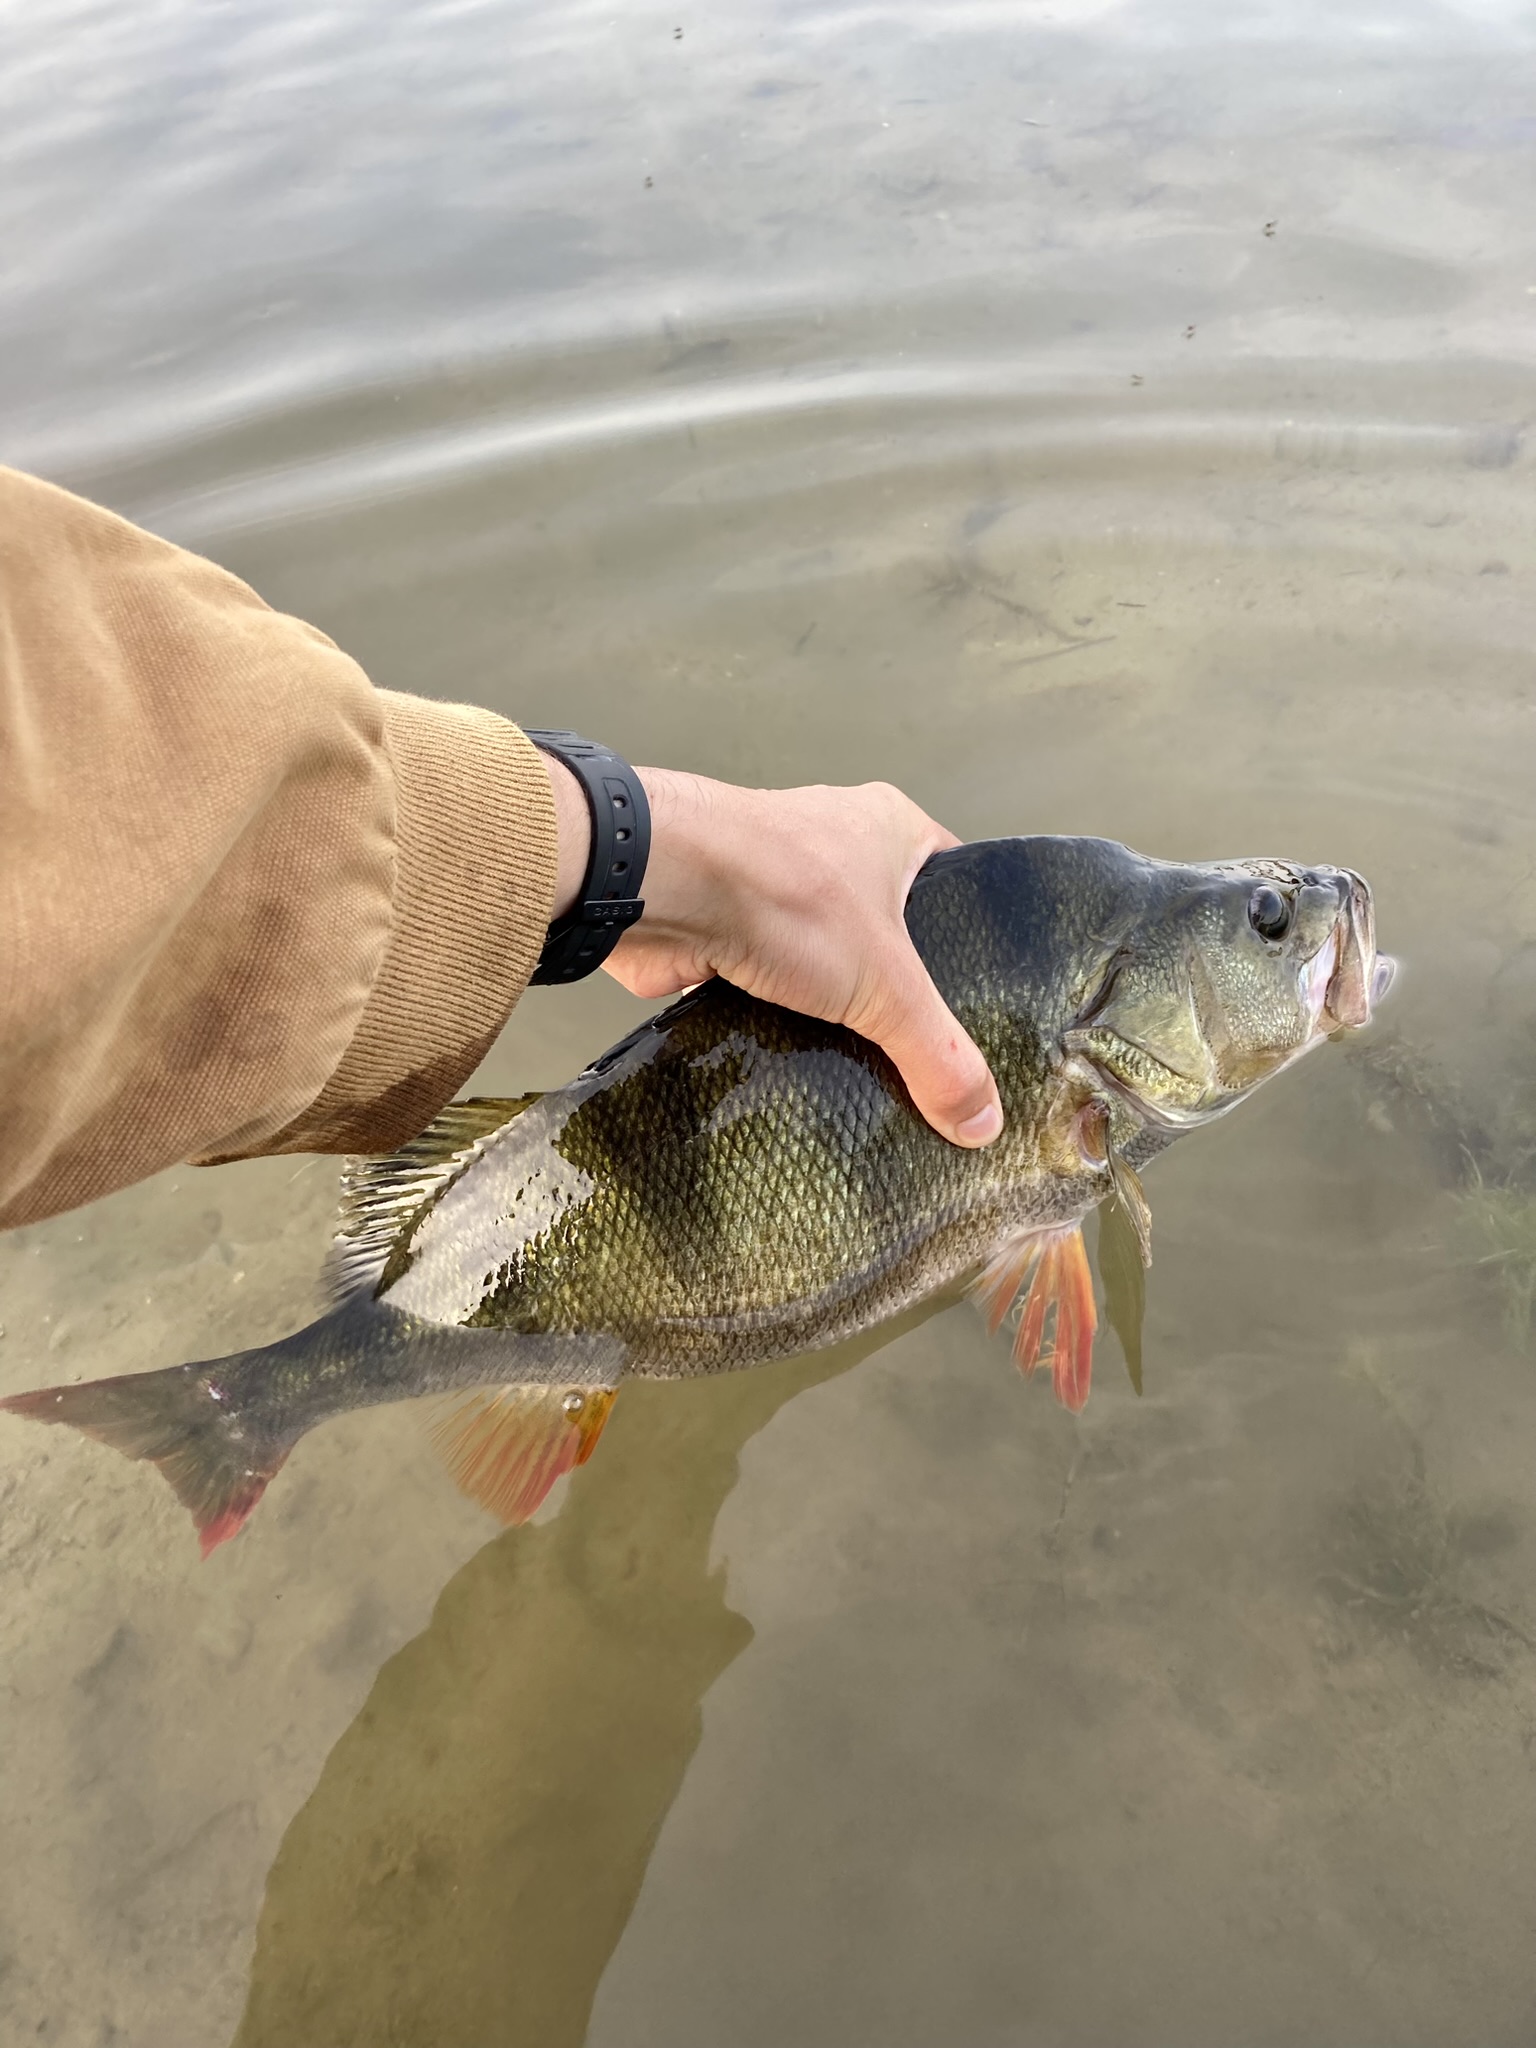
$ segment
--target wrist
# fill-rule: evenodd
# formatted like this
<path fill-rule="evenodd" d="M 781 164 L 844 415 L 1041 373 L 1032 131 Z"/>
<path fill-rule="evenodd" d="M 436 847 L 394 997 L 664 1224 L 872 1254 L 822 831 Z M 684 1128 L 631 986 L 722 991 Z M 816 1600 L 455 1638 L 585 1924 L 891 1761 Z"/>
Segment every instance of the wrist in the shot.
<path fill-rule="evenodd" d="M 557 875 L 551 922 L 568 914 L 576 903 L 591 857 L 592 829 L 590 811 L 582 786 L 571 770 L 553 754 L 540 753 L 549 777 L 555 807 L 558 842 Z"/>
<path fill-rule="evenodd" d="M 720 922 L 722 903 L 732 892 L 731 844 L 750 792 L 678 770 L 644 767 L 637 769 L 651 807 L 652 835 L 650 864 L 647 871 L 645 924 L 653 936 L 699 938 Z"/>

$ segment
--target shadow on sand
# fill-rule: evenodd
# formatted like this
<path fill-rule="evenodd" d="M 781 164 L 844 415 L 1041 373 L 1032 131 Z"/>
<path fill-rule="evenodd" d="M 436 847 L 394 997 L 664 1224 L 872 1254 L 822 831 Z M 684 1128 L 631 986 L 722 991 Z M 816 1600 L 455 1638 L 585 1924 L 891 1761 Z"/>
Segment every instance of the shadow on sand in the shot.
<path fill-rule="evenodd" d="M 359 2048 L 579 2048 L 599 1981 L 636 1901 L 651 1851 L 701 1735 L 703 1695 L 752 1639 L 751 1625 L 726 1605 L 723 1567 L 709 1569 L 712 1528 L 736 1480 L 741 1449 L 796 1394 L 837 1375 L 932 1312 L 932 1307 L 865 1340 L 779 1365 L 699 1383 L 638 1383 L 626 1389 L 594 1462 L 576 1475 L 563 1509 L 549 1522 L 508 1531 L 475 1556 L 445 1588 L 428 1628 L 383 1666 L 365 1706 L 328 1758 L 314 1792 L 290 1824 L 270 1874 L 258 1928 L 250 1991 L 233 2048 L 288 2048 L 300 2041 Z"/>

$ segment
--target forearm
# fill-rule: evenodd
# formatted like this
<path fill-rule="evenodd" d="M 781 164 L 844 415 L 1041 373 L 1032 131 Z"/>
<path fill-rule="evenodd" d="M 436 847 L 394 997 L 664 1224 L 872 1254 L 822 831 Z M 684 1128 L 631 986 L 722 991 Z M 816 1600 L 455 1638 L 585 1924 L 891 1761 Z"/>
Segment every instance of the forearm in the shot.
<path fill-rule="evenodd" d="M 513 726 L 483 710 L 382 693 L 320 632 L 273 611 L 233 576 L 63 492 L 0 468 L 0 1226 L 43 1218 L 181 1161 L 293 1151 L 388 1151 L 416 1133 L 469 1077 L 536 966 L 550 918 L 574 904 L 589 861 L 590 826 L 580 785 Z M 636 994 L 658 997 L 718 972 L 764 998 L 845 1024 L 881 1044 L 899 1066 L 923 1115 L 957 1143 L 987 1143 L 1002 1120 L 985 1062 L 929 981 L 902 922 L 907 892 L 922 860 L 954 838 L 890 786 L 747 791 L 670 770 L 642 769 L 654 825 L 643 920 L 627 931 L 607 965 Z"/>
<path fill-rule="evenodd" d="M 463 1082 L 496 1032 L 538 957 L 556 883 L 555 811 L 543 762 L 515 728 L 485 712 L 383 694 L 319 632 L 272 611 L 232 576 L 60 491 L 0 470 L 0 1223 L 19 1223 L 89 1199 L 182 1159 L 284 1150 L 385 1150 L 412 1134 Z"/>

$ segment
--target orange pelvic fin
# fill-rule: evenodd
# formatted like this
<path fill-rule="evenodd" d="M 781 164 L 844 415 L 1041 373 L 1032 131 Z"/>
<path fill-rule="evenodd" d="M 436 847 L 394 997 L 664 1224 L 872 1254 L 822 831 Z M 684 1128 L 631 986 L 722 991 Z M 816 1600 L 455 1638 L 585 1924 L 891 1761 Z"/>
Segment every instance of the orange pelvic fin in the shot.
<path fill-rule="evenodd" d="M 553 1386 L 512 1385 L 481 1390 L 455 1400 L 432 1427 L 431 1434 L 458 1486 L 507 1525 L 525 1522 L 536 1512 L 558 1479 L 590 1457 L 613 1404 L 616 1390 L 597 1386 Z"/>
<path fill-rule="evenodd" d="M 1048 1357 L 1056 1396 L 1073 1413 L 1082 1411 L 1090 1388 L 1093 1343 L 1097 1325 L 1092 1276 L 1080 1225 L 1038 1231 L 1005 1244 L 983 1272 L 975 1287 L 991 1331 L 999 1328 L 1018 1292 L 1028 1283 L 1014 1339 L 1013 1358 L 1027 1377 Z M 1050 1351 L 1043 1356 L 1047 1317 L 1054 1312 Z"/>

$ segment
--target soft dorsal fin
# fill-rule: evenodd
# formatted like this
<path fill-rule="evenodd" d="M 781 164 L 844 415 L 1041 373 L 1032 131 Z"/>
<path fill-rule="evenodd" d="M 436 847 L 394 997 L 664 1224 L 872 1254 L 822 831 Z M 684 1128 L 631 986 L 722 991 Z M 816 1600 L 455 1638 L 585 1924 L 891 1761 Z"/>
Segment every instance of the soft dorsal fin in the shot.
<path fill-rule="evenodd" d="M 590 1457 L 616 1396 L 614 1388 L 586 1384 L 562 1386 L 512 1385 L 481 1389 L 452 1402 L 430 1431 L 460 1489 L 507 1524 L 525 1523 L 536 1511 L 558 1479 Z"/>
<path fill-rule="evenodd" d="M 423 1209 L 451 1185 L 482 1150 L 486 1140 L 541 1097 L 536 1093 L 516 1098 L 476 1098 L 450 1104 L 422 1132 L 391 1155 L 349 1159 L 343 1172 L 334 1242 L 324 1271 L 333 1302 L 339 1303 L 357 1294 L 376 1292 L 393 1249 Z"/>

